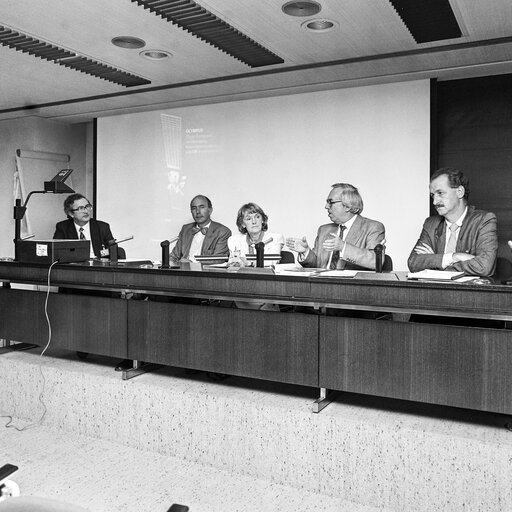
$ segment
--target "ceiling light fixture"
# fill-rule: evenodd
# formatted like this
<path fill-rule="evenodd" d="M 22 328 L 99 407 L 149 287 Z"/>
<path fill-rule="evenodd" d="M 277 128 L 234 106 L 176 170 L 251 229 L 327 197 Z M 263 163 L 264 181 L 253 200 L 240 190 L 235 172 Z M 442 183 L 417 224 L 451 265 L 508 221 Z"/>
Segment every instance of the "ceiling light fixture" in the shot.
<path fill-rule="evenodd" d="M 321 9 L 321 5 L 317 2 L 313 1 L 291 1 L 286 3 L 282 7 L 282 11 L 286 14 L 292 16 L 298 16 L 302 17 L 315 15 L 319 13 Z"/>
<path fill-rule="evenodd" d="M 329 32 L 340 25 L 335 21 L 326 19 L 315 19 L 304 22 L 300 26 L 306 30 L 311 31 L 317 33 L 322 33 Z"/>
<path fill-rule="evenodd" d="M 172 57 L 172 53 L 161 50 L 143 50 L 143 51 L 139 53 L 139 55 L 149 60 L 160 60 L 165 59 L 169 57 Z"/>
<path fill-rule="evenodd" d="M 127 49 L 136 49 L 143 48 L 146 44 L 145 40 L 131 36 L 118 36 L 111 40 L 112 44 L 119 47 Z"/>

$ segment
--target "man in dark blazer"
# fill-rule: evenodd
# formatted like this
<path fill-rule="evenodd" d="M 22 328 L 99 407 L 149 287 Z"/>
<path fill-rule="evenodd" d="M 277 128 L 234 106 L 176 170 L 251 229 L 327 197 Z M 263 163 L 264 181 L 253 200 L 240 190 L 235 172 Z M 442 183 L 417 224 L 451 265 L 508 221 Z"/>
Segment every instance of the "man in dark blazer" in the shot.
<path fill-rule="evenodd" d="M 231 231 L 226 226 L 211 220 L 211 216 L 213 209 L 210 199 L 203 195 L 197 195 L 192 200 L 190 204 L 190 209 L 194 222 L 184 225 L 180 231 L 178 240 L 170 255 L 170 259 L 175 262 L 182 260 L 194 261 L 196 255 L 220 255 L 227 256 L 229 252 L 227 241 L 231 235 Z"/>
<path fill-rule="evenodd" d="M 53 239 L 89 239 L 91 243 L 91 251 L 97 257 L 108 256 L 108 252 L 109 242 L 114 240 L 109 224 L 95 219 L 91 218 L 92 211 L 92 207 L 87 198 L 80 194 L 72 194 L 65 199 L 64 204 L 64 211 L 68 219 L 57 223 Z"/>
<path fill-rule="evenodd" d="M 99 258 L 103 256 L 108 256 L 108 252 L 109 242 L 114 240 L 109 224 L 95 219 L 91 218 L 92 206 L 86 197 L 81 194 L 76 193 L 67 197 L 64 202 L 64 211 L 68 219 L 57 223 L 53 239 L 88 239 L 91 243 L 91 257 L 95 256 Z M 117 371 L 125 370 L 133 366 L 133 361 L 126 359 L 116 364 L 115 369 Z M 60 288 L 61 293 L 88 294 L 88 290 L 73 290 Z M 85 358 L 87 353 L 78 351 L 77 353 L 80 358 Z M 94 291 L 93 294 L 102 296 L 102 292 Z M 103 292 L 109 297 L 114 295 L 110 292 Z"/>
<path fill-rule="evenodd" d="M 469 182 L 461 171 L 450 167 L 438 169 L 432 176 L 430 183 L 430 194 L 438 214 L 430 217 L 425 220 L 421 234 L 408 259 L 409 270 L 416 272 L 426 269 L 461 271 L 468 275 L 491 276 L 495 271 L 498 243 L 496 214 L 477 209 L 468 204 Z"/>
<path fill-rule="evenodd" d="M 366 218 L 360 215 L 363 209 L 363 202 L 357 188 L 352 185 L 344 183 L 337 183 L 332 185 L 332 189 L 326 201 L 325 207 L 332 222 L 319 227 L 313 250 L 309 248 L 306 238 L 287 238 L 286 243 L 288 248 L 298 252 L 298 261 L 305 267 L 336 269 L 376 269 L 376 259 L 374 250 L 377 245 L 385 243 L 385 229 L 383 224 L 377 221 Z"/>

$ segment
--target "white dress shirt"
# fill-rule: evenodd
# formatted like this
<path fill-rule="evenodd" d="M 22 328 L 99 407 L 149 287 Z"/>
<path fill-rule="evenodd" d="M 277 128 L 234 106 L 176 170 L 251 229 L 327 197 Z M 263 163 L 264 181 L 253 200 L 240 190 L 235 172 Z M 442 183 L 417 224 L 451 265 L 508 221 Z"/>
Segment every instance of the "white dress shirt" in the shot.
<path fill-rule="evenodd" d="M 463 213 L 453 224 L 455 224 L 459 227 L 455 231 L 455 237 L 456 241 L 458 240 L 460 229 L 462 226 L 463 221 L 466 215 L 468 210 L 467 205 Z M 451 253 L 444 253 L 442 260 L 442 268 L 444 269 L 449 266 L 453 263 L 453 252 Z M 450 228 L 452 224 L 447 220 L 445 220 L 446 224 L 446 235 L 444 251 L 445 249 L 445 252 L 448 245 L 451 231 Z"/>
<path fill-rule="evenodd" d="M 200 230 L 194 235 L 189 251 L 188 259 L 192 261 L 197 261 L 195 257 L 197 255 L 201 255 L 202 246 L 205 238 L 205 236 Z M 207 225 L 202 227 L 209 229 L 211 224 L 211 220 Z M 198 227 L 200 226 L 195 226 Z"/>
<path fill-rule="evenodd" d="M 355 220 L 357 215 L 355 215 L 350 219 L 346 223 L 342 224 L 345 228 L 341 234 L 341 227 L 339 226 L 336 236 L 341 238 L 342 241 L 345 241 L 347 235 Z M 340 251 L 339 260 L 343 259 L 345 251 L 346 245 L 345 243 L 341 252 Z M 330 268 L 333 255 L 334 251 L 330 255 L 326 268 L 328 269 Z M 307 252 L 306 255 L 307 257 Z"/>
<path fill-rule="evenodd" d="M 90 232 L 90 226 L 89 222 L 82 226 L 79 225 L 75 222 L 74 221 L 75 228 L 77 232 L 78 239 L 80 239 L 80 231 L 81 227 L 83 230 L 82 232 L 85 238 L 85 239 L 90 241 L 90 258 L 95 258 Z"/>

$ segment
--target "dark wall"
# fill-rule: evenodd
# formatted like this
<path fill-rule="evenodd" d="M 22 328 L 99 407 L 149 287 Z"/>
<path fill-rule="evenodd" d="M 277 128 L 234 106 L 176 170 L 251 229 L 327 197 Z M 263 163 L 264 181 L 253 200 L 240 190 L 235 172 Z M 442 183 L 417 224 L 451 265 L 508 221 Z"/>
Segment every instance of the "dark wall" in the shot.
<path fill-rule="evenodd" d="M 470 202 L 479 208 L 493 212 L 497 215 L 500 247 L 499 255 L 512 260 L 512 255 L 506 244 L 506 240 L 512 240 L 512 74 L 490 77 L 442 82 L 438 82 L 436 87 L 437 105 L 436 139 L 437 143 L 436 167 L 453 166 L 463 170 L 470 180 L 471 189 Z"/>

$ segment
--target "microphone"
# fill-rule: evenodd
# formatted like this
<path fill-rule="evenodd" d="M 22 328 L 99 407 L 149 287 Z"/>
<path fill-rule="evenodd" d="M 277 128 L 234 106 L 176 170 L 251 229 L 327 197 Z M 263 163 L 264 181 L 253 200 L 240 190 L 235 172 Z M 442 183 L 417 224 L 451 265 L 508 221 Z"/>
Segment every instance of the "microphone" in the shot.
<path fill-rule="evenodd" d="M 160 245 L 162 249 L 162 264 L 160 268 L 165 269 L 171 268 L 170 267 L 170 261 L 169 248 L 170 244 L 175 242 L 179 239 L 178 235 L 170 240 L 165 240 L 160 243 Z"/>
<path fill-rule="evenodd" d="M 273 238 L 270 238 L 265 241 L 263 241 L 250 245 L 255 248 L 256 252 L 256 267 L 264 267 L 264 249 L 267 244 L 273 241 Z"/>
<path fill-rule="evenodd" d="M 160 245 L 162 249 L 162 263 L 160 268 L 166 269 L 170 268 L 169 253 L 169 248 L 170 242 L 169 240 L 165 240 L 160 243 Z"/>
<path fill-rule="evenodd" d="M 256 252 L 256 267 L 260 268 L 264 267 L 264 252 L 265 242 L 259 242 L 254 245 Z"/>
<path fill-rule="evenodd" d="M 265 245 L 273 241 L 273 238 L 270 238 L 264 241 L 258 243 L 263 243 Z M 250 246 L 252 247 L 256 247 L 257 244 L 255 243 L 251 243 Z"/>
<path fill-rule="evenodd" d="M 373 250 L 374 250 L 375 254 L 375 262 L 376 272 L 378 273 L 382 273 L 383 271 L 383 254 L 386 240 L 383 240 L 383 241 L 375 246 Z"/>
<path fill-rule="evenodd" d="M 109 254 L 109 263 L 113 264 L 117 264 L 118 262 L 118 244 L 130 240 L 131 240 L 135 237 L 132 235 L 125 238 L 118 240 L 119 239 L 114 239 L 107 242 L 107 247 Z"/>
<path fill-rule="evenodd" d="M 109 263 L 112 264 L 117 264 L 118 262 L 118 245 L 115 239 L 112 239 L 114 240 L 110 240 L 107 244 L 108 245 L 109 259 Z"/>

